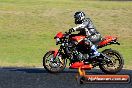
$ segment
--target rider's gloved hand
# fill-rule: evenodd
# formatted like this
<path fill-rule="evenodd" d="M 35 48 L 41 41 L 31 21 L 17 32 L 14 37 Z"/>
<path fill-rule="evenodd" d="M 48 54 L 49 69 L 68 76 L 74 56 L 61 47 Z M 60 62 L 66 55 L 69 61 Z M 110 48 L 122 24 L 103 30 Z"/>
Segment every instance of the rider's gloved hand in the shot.
<path fill-rule="evenodd" d="M 69 34 L 75 31 L 72 27 L 70 30 L 69 28 Z"/>

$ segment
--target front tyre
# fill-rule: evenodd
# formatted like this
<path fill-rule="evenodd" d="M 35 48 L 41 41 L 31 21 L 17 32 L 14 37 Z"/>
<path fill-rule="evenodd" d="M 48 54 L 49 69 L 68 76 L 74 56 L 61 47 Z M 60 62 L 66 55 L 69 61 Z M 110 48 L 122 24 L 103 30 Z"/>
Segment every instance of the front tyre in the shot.
<path fill-rule="evenodd" d="M 55 73 L 63 71 L 66 66 L 66 64 L 67 60 L 62 57 L 64 56 L 60 55 L 57 55 L 56 58 L 53 57 L 54 53 L 54 51 L 50 51 L 46 53 L 43 58 L 43 65 L 44 67 L 48 72 Z"/>
<path fill-rule="evenodd" d="M 122 56 L 118 51 L 110 49 L 105 49 L 107 50 L 102 51 L 102 53 L 108 56 L 109 58 L 110 56 L 111 63 L 107 63 L 105 62 L 99 65 L 100 68 L 104 73 L 109 74 L 115 74 L 121 71 L 123 67 L 124 63 L 124 60 Z"/>

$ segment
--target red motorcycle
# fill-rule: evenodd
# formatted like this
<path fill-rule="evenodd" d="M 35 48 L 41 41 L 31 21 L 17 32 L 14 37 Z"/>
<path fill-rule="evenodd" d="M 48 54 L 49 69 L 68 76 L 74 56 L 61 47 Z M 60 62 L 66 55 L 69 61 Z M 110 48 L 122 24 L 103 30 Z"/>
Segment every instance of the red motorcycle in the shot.
<path fill-rule="evenodd" d="M 70 34 L 67 32 L 66 31 L 64 35 L 62 32 L 60 32 L 53 38 L 56 39 L 56 45 L 60 44 L 60 48 L 57 50 L 53 50 L 49 51 L 44 55 L 43 60 L 43 65 L 45 69 L 49 72 L 55 73 L 58 72 L 63 71 L 67 64 L 67 59 L 69 62 L 69 68 L 72 69 L 78 69 L 79 67 L 83 67 L 83 69 L 89 69 L 93 68 L 97 66 L 105 73 L 110 74 L 114 74 L 118 72 L 123 68 L 124 62 L 122 55 L 117 51 L 115 50 L 110 49 L 106 49 L 102 51 L 100 57 L 96 57 L 91 59 L 89 58 L 90 56 L 90 48 L 85 44 L 84 40 L 86 36 L 78 34 Z M 108 45 L 115 44 L 119 45 L 121 44 L 117 42 L 117 37 L 110 36 L 106 36 L 100 41 L 96 44 L 98 49 L 99 49 Z M 87 64 L 86 62 L 87 60 Z"/>

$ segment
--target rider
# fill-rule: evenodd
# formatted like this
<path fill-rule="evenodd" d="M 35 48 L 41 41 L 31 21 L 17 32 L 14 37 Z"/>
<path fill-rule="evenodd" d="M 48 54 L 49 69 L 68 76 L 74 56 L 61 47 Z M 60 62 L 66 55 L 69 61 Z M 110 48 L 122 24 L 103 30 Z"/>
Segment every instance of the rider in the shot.
<path fill-rule="evenodd" d="M 97 48 L 96 43 L 100 41 L 102 38 L 100 34 L 95 28 L 91 20 L 89 19 L 91 18 L 86 18 L 84 12 L 81 11 L 77 12 L 74 14 L 75 21 L 75 24 L 79 24 L 77 26 L 70 29 L 69 28 L 69 33 L 77 31 L 81 31 L 80 32 L 79 34 L 87 36 L 86 37 L 84 40 L 86 45 L 87 44 L 91 49 L 91 53 L 90 58 L 94 58 L 95 57 L 100 56 L 100 54 L 97 50 Z"/>

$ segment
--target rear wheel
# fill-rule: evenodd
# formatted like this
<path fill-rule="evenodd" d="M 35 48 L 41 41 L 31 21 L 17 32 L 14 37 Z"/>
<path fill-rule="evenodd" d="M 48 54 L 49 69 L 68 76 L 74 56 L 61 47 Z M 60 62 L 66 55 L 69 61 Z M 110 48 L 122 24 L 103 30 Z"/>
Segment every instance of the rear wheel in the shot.
<path fill-rule="evenodd" d="M 66 64 L 67 60 L 62 57 L 62 55 L 57 55 L 56 58 L 53 57 L 54 53 L 54 51 L 50 51 L 46 53 L 43 58 L 43 65 L 44 67 L 48 72 L 55 73 L 62 71 L 63 71 L 66 66 Z"/>
<path fill-rule="evenodd" d="M 100 69 L 105 73 L 110 74 L 115 74 L 122 70 L 124 64 L 124 60 L 122 56 L 118 51 L 110 49 L 106 49 L 108 50 L 104 50 L 102 53 L 106 55 L 110 58 L 111 62 L 110 63 L 102 62 L 103 63 L 99 65 Z"/>

